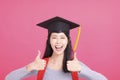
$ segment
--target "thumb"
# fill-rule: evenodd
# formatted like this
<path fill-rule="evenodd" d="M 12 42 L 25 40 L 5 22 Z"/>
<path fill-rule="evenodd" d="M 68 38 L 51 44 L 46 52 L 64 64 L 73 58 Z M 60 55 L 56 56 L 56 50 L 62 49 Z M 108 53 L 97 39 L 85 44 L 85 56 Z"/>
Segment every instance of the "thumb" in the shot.
<path fill-rule="evenodd" d="M 78 60 L 76 55 L 77 53 L 75 51 L 74 56 L 74 60 Z"/>
<path fill-rule="evenodd" d="M 36 60 L 41 59 L 41 57 L 40 59 L 41 53 L 39 49 L 38 52 L 38 53 L 36 57 Z"/>

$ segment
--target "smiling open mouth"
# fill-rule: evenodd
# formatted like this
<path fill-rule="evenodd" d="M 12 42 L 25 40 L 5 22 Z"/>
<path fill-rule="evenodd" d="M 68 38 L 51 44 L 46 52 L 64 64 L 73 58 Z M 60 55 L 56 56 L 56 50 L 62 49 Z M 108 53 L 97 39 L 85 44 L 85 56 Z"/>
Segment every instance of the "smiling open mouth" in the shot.
<path fill-rule="evenodd" d="M 55 48 L 57 51 L 61 51 L 63 47 L 64 46 L 55 46 Z"/>

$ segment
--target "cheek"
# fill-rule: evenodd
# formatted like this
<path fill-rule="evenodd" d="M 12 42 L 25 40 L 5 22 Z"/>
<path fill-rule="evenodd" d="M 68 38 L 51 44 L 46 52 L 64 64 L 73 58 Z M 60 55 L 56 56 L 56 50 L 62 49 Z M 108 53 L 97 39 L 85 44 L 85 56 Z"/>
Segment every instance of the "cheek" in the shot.
<path fill-rule="evenodd" d="M 55 44 L 55 40 L 50 40 L 50 44 L 52 48 Z"/>
<path fill-rule="evenodd" d="M 64 41 L 63 42 L 65 46 L 68 44 L 68 40 L 66 40 Z"/>

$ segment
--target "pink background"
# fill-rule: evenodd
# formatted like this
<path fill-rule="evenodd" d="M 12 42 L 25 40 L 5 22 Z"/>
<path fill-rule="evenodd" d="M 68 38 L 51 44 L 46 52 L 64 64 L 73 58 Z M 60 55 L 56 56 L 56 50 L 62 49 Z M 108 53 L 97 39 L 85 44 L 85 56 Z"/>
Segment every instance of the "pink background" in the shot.
<path fill-rule="evenodd" d="M 43 54 L 45 46 L 45 41 L 47 37 L 47 30 L 37 27 L 36 24 L 42 21 L 52 17 L 57 16 L 63 17 L 69 20 L 73 21 L 82 25 L 81 37 L 80 38 L 77 53 L 78 58 L 86 64 L 92 69 L 101 73 L 106 76 L 109 80 L 119 80 L 120 78 L 120 61 L 119 60 L 120 52 L 120 1 L 118 0 L 0 0 L 0 80 L 4 80 L 5 75 L 9 73 L 11 71 L 24 66 L 33 61 L 37 54 L 37 50 L 40 49 Z M 75 38 L 77 33 L 77 29 L 74 29 L 71 33 L 72 40 L 72 44 L 74 44 Z M 34 78 L 32 77 L 28 80 L 33 80 Z"/>

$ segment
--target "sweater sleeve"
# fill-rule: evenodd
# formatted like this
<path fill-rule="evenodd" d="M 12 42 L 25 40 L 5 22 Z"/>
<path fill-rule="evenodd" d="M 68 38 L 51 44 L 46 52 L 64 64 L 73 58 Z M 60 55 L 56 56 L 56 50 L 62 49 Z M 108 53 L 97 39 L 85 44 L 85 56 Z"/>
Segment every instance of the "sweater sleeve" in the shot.
<path fill-rule="evenodd" d="M 107 78 L 100 73 L 97 72 L 92 70 L 84 64 L 81 62 L 80 63 L 81 67 L 81 71 L 79 72 L 78 73 L 79 77 L 86 78 L 84 79 L 91 80 L 107 80 Z"/>
<path fill-rule="evenodd" d="M 37 75 L 37 71 L 34 70 L 29 72 L 27 70 L 26 72 L 26 67 L 22 67 L 22 68 L 15 70 L 9 73 L 5 78 L 5 80 L 21 80 L 28 77 L 33 75 Z"/>

